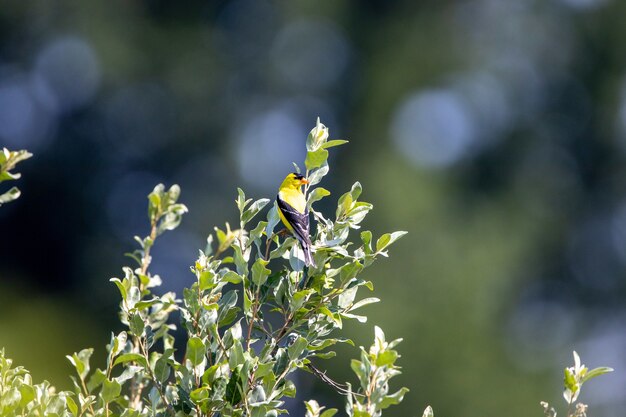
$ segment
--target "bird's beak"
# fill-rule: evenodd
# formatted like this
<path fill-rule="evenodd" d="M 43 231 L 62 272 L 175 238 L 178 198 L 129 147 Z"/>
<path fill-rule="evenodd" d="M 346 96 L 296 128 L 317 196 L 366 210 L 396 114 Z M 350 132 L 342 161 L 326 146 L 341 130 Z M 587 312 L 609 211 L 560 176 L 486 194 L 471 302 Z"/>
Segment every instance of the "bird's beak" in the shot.
<path fill-rule="evenodd" d="M 306 179 L 304 178 L 300 180 L 301 184 L 307 184 L 310 182 Z"/>

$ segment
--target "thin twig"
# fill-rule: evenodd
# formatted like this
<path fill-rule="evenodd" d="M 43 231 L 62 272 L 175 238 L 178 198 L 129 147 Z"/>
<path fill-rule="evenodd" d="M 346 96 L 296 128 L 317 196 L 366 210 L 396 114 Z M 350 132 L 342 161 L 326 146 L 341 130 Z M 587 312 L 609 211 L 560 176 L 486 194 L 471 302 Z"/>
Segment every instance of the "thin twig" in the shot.
<path fill-rule="evenodd" d="M 172 406 L 168 401 L 162 389 L 162 385 L 157 379 L 155 374 L 149 365 L 147 368 L 151 379 L 152 379 L 159 394 L 169 413 L 174 417 L 176 413 Z M 148 353 L 144 345 L 141 343 L 140 348 L 141 352 L 148 363 L 149 363 L 149 358 Z"/>
<path fill-rule="evenodd" d="M 306 366 L 313 374 L 327 384 L 335 389 L 342 394 L 351 394 L 365 398 L 365 395 L 358 393 L 353 392 L 349 389 L 347 384 L 342 384 L 335 381 L 326 375 L 326 371 L 322 371 L 317 368 L 310 363 L 309 362 Z"/>

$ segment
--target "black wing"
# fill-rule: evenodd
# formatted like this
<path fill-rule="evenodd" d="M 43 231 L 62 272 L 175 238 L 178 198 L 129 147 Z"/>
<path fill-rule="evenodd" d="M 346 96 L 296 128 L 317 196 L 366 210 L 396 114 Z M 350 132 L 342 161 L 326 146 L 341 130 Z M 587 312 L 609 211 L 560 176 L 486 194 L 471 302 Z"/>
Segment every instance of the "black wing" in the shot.
<path fill-rule="evenodd" d="M 309 233 L 309 219 L 308 212 L 303 214 L 297 211 L 297 210 L 277 196 L 277 204 L 279 209 L 293 228 L 296 235 L 297 239 L 303 242 L 303 246 L 310 247 L 311 243 Z"/>

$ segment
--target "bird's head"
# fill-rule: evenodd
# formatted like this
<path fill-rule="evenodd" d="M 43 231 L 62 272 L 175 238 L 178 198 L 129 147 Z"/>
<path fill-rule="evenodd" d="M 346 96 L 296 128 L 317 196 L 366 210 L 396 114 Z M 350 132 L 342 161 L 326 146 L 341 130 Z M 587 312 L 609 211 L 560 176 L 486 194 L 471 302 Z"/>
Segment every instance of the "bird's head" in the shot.
<path fill-rule="evenodd" d="M 281 183 L 281 188 L 288 188 L 299 189 L 303 184 L 308 184 L 308 180 L 302 175 L 294 172 L 287 175 L 282 184 Z"/>

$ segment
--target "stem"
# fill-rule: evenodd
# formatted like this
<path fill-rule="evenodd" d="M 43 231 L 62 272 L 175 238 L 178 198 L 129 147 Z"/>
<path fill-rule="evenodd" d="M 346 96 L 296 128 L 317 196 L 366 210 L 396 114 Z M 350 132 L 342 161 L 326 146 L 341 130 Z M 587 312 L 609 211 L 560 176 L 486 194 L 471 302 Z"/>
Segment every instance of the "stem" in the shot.
<path fill-rule="evenodd" d="M 229 360 L 229 356 L 227 350 L 224 345 L 221 337 L 220 336 L 218 331 L 216 327 L 215 333 L 216 339 L 219 345 L 223 352 L 225 357 L 226 357 L 227 361 Z"/>
<path fill-rule="evenodd" d="M 82 387 L 85 397 L 87 397 L 90 395 L 87 388 L 84 380 L 82 376 L 79 375 L 79 378 L 81 382 Z M 93 407 L 93 406 L 90 402 L 89 407 L 89 408 L 93 416 L 94 415 L 95 417 L 95 413 Z"/>
<path fill-rule="evenodd" d="M 143 344 L 140 345 L 141 352 L 145 359 L 148 364 L 147 369 L 150 376 L 162 400 L 171 416 L 174 417 L 176 413 L 172 406 L 168 402 L 162 389 L 162 385 L 160 383 L 157 379 L 152 369 L 149 365 L 149 360 L 148 353 Z"/>
<path fill-rule="evenodd" d="M 151 241 L 150 245 L 145 248 L 143 253 L 141 269 L 140 268 L 141 275 L 145 275 L 151 262 L 150 254 L 150 250 L 157 236 L 157 224 L 160 217 L 161 213 L 157 212 L 151 220 L 151 229 L 149 237 Z M 136 374 L 131 380 L 130 387 L 131 385 L 131 391 L 129 397 L 129 402 L 132 408 L 136 409 L 140 402 L 141 393 L 143 389 L 143 384 L 139 382 Z M 141 353 L 141 343 L 140 336 L 133 335 L 133 351 L 136 353 Z M 143 294 L 143 285 L 140 278 L 138 283 L 140 294 Z"/>
<path fill-rule="evenodd" d="M 271 245 L 272 240 L 275 235 L 274 233 L 270 236 L 272 237 L 267 237 L 266 242 L 266 247 L 264 259 L 267 261 L 269 261 L 269 256 Z"/>
<path fill-rule="evenodd" d="M 253 314 L 251 319 L 248 325 L 247 339 L 246 346 L 246 350 L 249 351 L 250 349 L 251 337 L 252 329 L 256 320 L 256 316 L 258 312 L 258 310 L 260 306 L 259 300 L 260 294 L 260 286 L 257 286 L 257 288 L 254 300 L 253 307 Z"/>
<path fill-rule="evenodd" d="M 279 341 L 285 336 L 293 319 L 294 313 L 290 313 L 281 329 L 280 329 L 276 338 L 276 345 L 278 348 L 278 346 Z"/>

